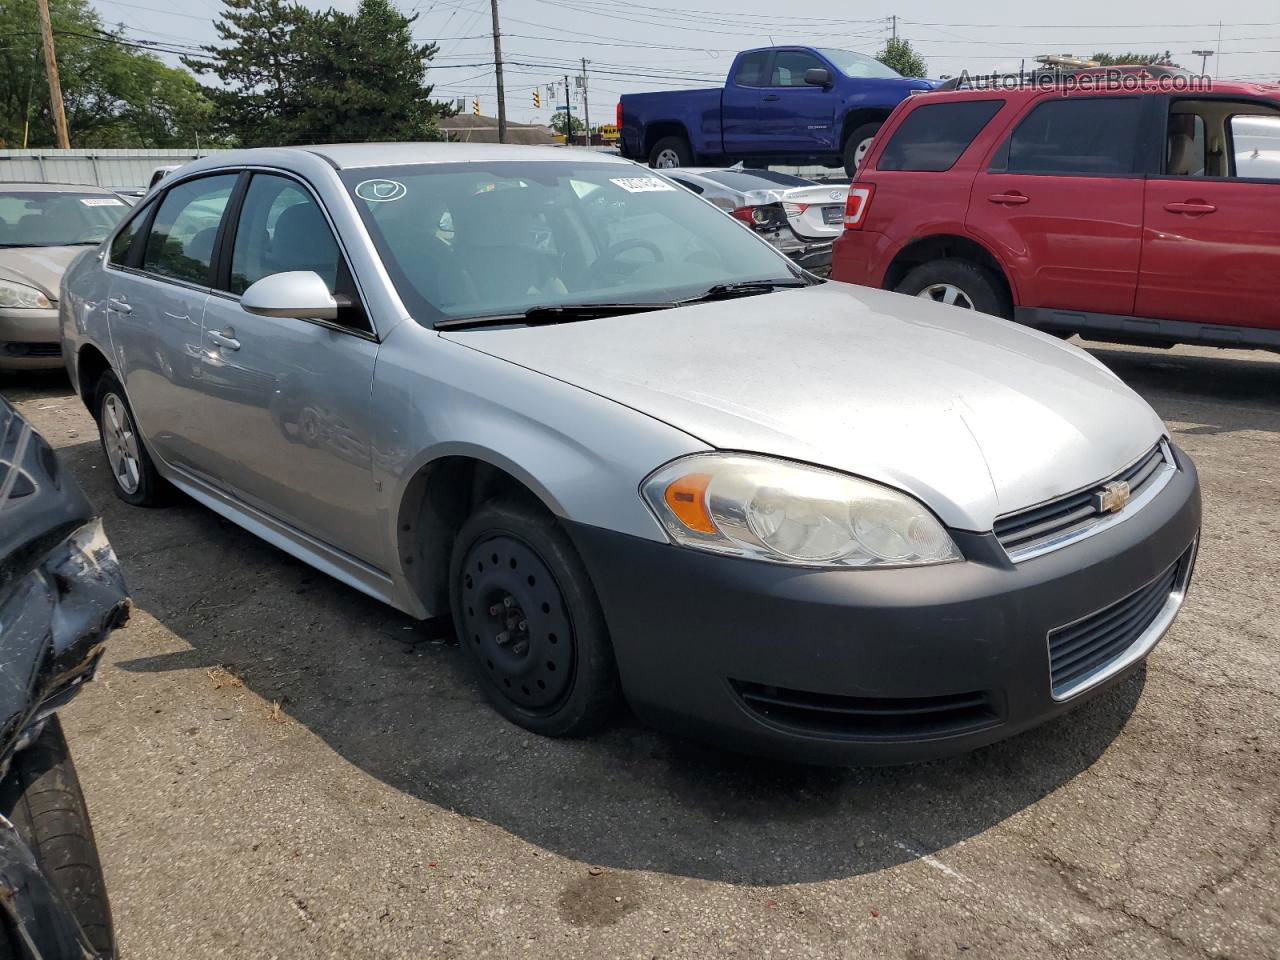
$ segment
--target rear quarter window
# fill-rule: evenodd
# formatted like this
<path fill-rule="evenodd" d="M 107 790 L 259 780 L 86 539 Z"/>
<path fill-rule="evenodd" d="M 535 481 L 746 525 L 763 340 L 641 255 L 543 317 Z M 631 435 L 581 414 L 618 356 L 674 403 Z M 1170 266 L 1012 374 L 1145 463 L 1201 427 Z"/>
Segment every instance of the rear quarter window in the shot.
<path fill-rule="evenodd" d="M 887 171 L 942 172 L 951 168 L 963 152 L 1003 105 L 1003 100 L 967 100 L 920 105 L 910 112 L 893 134 L 877 164 L 877 170 Z"/>

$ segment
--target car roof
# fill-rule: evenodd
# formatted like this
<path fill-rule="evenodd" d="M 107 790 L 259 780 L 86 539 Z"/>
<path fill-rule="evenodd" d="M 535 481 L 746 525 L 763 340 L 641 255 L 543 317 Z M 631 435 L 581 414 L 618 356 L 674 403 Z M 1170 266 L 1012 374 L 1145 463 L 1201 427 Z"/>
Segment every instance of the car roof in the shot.
<path fill-rule="evenodd" d="M 184 166 L 183 171 L 257 163 L 279 163 L 291 153 L 304 152 L 320 157 L 337 170 L 415 164 L 503 161 L 592 161 L 631 166 L 631 162 L 618 156 L 582 149 L 548 146 L 496 144 L 428 142 L 398 142 L 394 143 L 362 143 L 315 145 L 279 148 L 267 148 L 229 151 L 213 155 Z"/>
<path fill-rule="evenodd" d="M 35 192 L 48 193 L 64 192 L 69 193 L 91 193 L 107 195 L 114 195 L 114 190 L 96 185 L 36 182 L 0 182 L 0 192 L 9 193 Z"/>

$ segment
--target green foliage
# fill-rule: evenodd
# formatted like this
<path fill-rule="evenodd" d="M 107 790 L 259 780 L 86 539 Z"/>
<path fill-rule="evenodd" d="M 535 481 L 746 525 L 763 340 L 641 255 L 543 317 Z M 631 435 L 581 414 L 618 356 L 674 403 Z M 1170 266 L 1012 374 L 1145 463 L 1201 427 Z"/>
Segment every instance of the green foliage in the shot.
<path fill-rule="evenodd" d="M 77 148 L 190 146 L 207 125 L 212 107 L 193 78 L 184 70 L 167 66 L 151 54 L 119 44 L 120 32 L 107 30 L 87 0 L 50 0 L 64 102 L 72 145 Z M 10 148 L 53 146 L 55 140 L 35 0 L 5 0 L 0 5 L 0 35 L 6 39 L 0 47 L 0 136 Z"/>
<path fill-rule="evenodd" d="M 447 105 L 431 100 L 431 87 L 425 83 L 427 64 L 439 49 L 433 44 L 415 44 L 410 29 L 417 16 L 403 16 L 389 0 L 363 0 L 354 15 L 332 9 L 316 13 L 288 0 L 223 0 L 224 8 L 216 25 L 222 44 L 204 48 L 207 58 L 188 58 L 183 61 L 197 73 L 215 75 L 221 84 L 205 88 L 227 135 L 243 145 L 282 145 L 303 143 L 440 139 L 436 120 L 453 112 Z"/>
<path fill-rule="evenodd" d="M 581 137 L 584 129 L 584 124 L 580 119 L 562 111 L 554 113 L 550 122 L 550 126 L 557 134 L 565 135 L 567 126 L 571 136 Z"/>
<path fill-rule="evenodd" d="M 1172 60 L 1172 54 L 1169 50 L 1162 53 L 1143 54 L 1128 52 L 1117 54 L 1095 53 L 1089 58 L 1102 66 L 1133 65 L 1154 65 L 1177 66 Z"/>
<path fill-rule="evenodd" d="M 884 48 L 874 58 L 895 70 L 904 77 L 924 77 L 927 73 L 927 66 L 923 57 L 916 53 L 907 40 L 899 38 L 888 39 Z"/>

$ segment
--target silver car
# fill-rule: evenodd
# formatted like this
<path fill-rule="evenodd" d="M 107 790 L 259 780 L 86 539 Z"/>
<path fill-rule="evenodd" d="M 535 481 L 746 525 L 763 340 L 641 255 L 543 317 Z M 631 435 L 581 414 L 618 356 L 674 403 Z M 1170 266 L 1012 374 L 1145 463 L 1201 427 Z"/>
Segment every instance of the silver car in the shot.
<path fill-rule="evenodd" d="M 0 184 L 0 370 L 55 369 L 62 367 L 57 302 L 57 293 L 62 273 L 73 259 L 89 247 L 97 246 L 124 216 L 129 206 L 112 191 L 92 186 L 13 182 Z"/>
<path fill-rule="evenodd" d="M 823 184 L 775 171 L 734 168 L 726 169 L 713 168 L 664 171 L 666 176 L 739 219 L 799 265 L 820 276 L 830 276 L 833 241 L 842 232 L 849 185 Z"/>
<path fill-rule="evenodd" d="M 339 580 L 416 617 L 452 616 L 463 655 L 496 708 L 511 721 L 548 736 L 595 730 L 623 700 L 650 723 L 738 748 L 831 763 L 903 762 L 973 748 L 1042 722 L 1133 672 L 1173 621 L 1191 577 L 1201 513 L 1196 471 L 1147 404 L 1083 350 L 999 319 L 865 288 L 813 280 L 759 238 L 660 176 L 620 158 L 551 148 L 399 144 L 252 150 L 198 160 L 166 180 L 100 248 L 68 271 L 60 309 L 70 375 L 96 418 L 118 495 L 134 505 L 156 504 L 170 485 Z"/>

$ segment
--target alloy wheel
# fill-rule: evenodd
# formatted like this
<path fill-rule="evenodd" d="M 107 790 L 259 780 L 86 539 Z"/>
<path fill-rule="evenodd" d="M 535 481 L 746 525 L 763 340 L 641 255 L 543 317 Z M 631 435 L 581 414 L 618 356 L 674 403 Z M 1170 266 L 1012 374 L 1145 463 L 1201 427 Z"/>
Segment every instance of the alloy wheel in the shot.
<path fill-rule="evenodd" d="M 536 714 L 554 713 L 571 686 L 575 664 L 572 627 L 560 589 L 546 564 L 525 542 L 510 535 L 498 534 L 473 543 L 465 558 L 461 580 L 460 642 L 471 645 L 493 689 L 521 710 Z"/>
<path fill-rule="evenodd" d="M 122 399 L 114 393 L 109 393 L 103 398 L 101 430 L 104 449 L 115 480 L 124 492 L 131 495 L 137 492 L 141 483 L 141 458 L 138 438 L 129 412 Z"/>
<path fill-rule="evenodd" d="M 959 286 L 948 283 L 935 283 L 927 286 L 918 293 L 918 297 L 971 310 L 976 309 L 972 300 Z"/>

